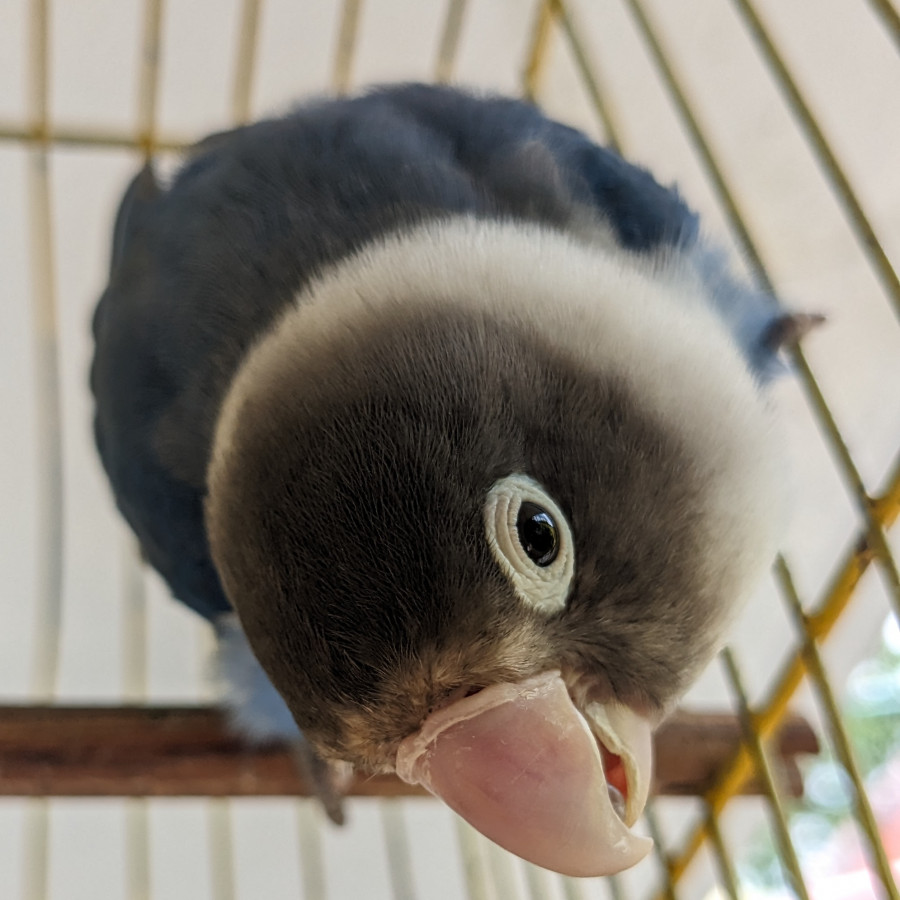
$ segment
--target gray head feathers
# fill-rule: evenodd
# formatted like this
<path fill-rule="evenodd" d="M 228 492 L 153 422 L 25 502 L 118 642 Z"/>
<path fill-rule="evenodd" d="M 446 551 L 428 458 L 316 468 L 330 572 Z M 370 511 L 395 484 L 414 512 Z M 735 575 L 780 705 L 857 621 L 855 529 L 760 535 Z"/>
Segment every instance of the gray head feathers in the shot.
<path fill-rule="evenodd" d="M 374 243 L 313 281 L 250 353 L 229 390 L 217 428 L 209 474 L 208 525 L 214 559 L 253 648 L 307 735 L 325 752 L 374 768 L 388 767 L 397 743 L 452 692 L 563 666 L 592 675 L 598 692 L 646 708 L 666 708 L 709 658 L 729 614 L 773 556 L 781 486 L 773 449 L 773 419 L 739 352 L 705 297 L 703 284 L 677 254 L 662 251 L 652 261 L 533 225 L 454 219 L 426 225 Z M 566 609 L 548 617 L 522 605 L 493 558 L 484 536 L 482 512 L 491 484 L 515 471 L 537 480 L 560 506 L 571 526 L 578 564 Z"/>

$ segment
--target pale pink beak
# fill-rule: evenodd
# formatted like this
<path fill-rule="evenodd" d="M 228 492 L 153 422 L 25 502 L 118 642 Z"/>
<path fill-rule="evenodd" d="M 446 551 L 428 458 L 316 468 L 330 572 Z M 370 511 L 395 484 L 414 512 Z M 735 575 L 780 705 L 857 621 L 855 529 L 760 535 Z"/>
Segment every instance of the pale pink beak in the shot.
<path fill-rule="evenodd" d="M 407 782 L 422 784 L 489 839 L 532 863 L 571 876 L 611 875 L 635 864 L 648 853 L 653 841 L 629 831 L 644 808 L 649 790 L 651 761 L 650 722 L 620 704 L 593 704 L 585 711 L 591 725 L 573 704 L 559 672 L 548 672 L 516 684 L 497 684 L 433 713 L 418 732 L 402 742 L 397 753 L 397 775 Z M 624 795 L 623 821 L 613 805 L 611 786 Z"/>

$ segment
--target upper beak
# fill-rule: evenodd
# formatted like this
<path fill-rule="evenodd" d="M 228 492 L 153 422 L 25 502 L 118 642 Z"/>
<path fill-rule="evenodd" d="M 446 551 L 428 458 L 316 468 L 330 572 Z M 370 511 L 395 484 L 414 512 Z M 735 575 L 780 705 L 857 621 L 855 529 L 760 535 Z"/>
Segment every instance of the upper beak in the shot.
<path fill-rule="evenodd" d="M 611 875 L 635 864 L 649 852 L 653 842 L 629 831 L 643 810 L 649 790 L 651 767 L 650 721 L 619 704 L 589 704 L 584 715 L 574 706 L 560 672 L 548 672 L 516 684 L 496 684 L 432 714 L 420 730 L 402 742 L 397 753 L 397 773 L 403 780 L 424 785 L 488 838 L 528 861 L 568 876 Z"/>

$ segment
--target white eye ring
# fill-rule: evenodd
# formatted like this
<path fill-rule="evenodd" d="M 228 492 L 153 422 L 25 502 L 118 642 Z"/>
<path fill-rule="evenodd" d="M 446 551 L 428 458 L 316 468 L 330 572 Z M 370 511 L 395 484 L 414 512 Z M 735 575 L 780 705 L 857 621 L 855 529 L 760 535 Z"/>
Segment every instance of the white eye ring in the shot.
<path fill-rule="evenodd" d="M 498 480 L 488 493 L 484 509 L 484 521 L 487 540 L 494 557 L 524 603 L 549 616 L 564 608 L 574 574 L 574 550 L 570 527 L 563 513 L 539 483 L 522 474 L 514 474 Z M 533 503 L 547 512 L 556 523 L 559 545 L 555 558 L 547 565 L 539 566 L 529 557 L 521 543 L 517 524 L 520 508 L 523 503 Z"/>

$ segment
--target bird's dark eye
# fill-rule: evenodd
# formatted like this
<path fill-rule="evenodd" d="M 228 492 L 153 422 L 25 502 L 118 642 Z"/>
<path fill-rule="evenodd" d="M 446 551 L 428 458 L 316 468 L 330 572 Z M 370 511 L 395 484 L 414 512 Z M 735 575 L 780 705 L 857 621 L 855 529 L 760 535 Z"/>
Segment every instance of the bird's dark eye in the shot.
<path fill-rule="evenodd" d="M 574 543 L 570 526 L 564 513 L 541 485 L 525 474 L 513 473 L 496 481 L 487 494 L 483 513 L 486 537 L 493 556 L 523 604 L 544 615 L 551 616 L 565 609 L 574 574 Z"/>
<path fill-rule="evenodd" d="M 558 556 L 560 543 L 558 527 L 552 516 L 543 508 L 532 502 L 524 501 L 520 505 L 517 517 L 516 526 L 520 543 L 527 556 L 539 567 L 549 566 Z"/>

